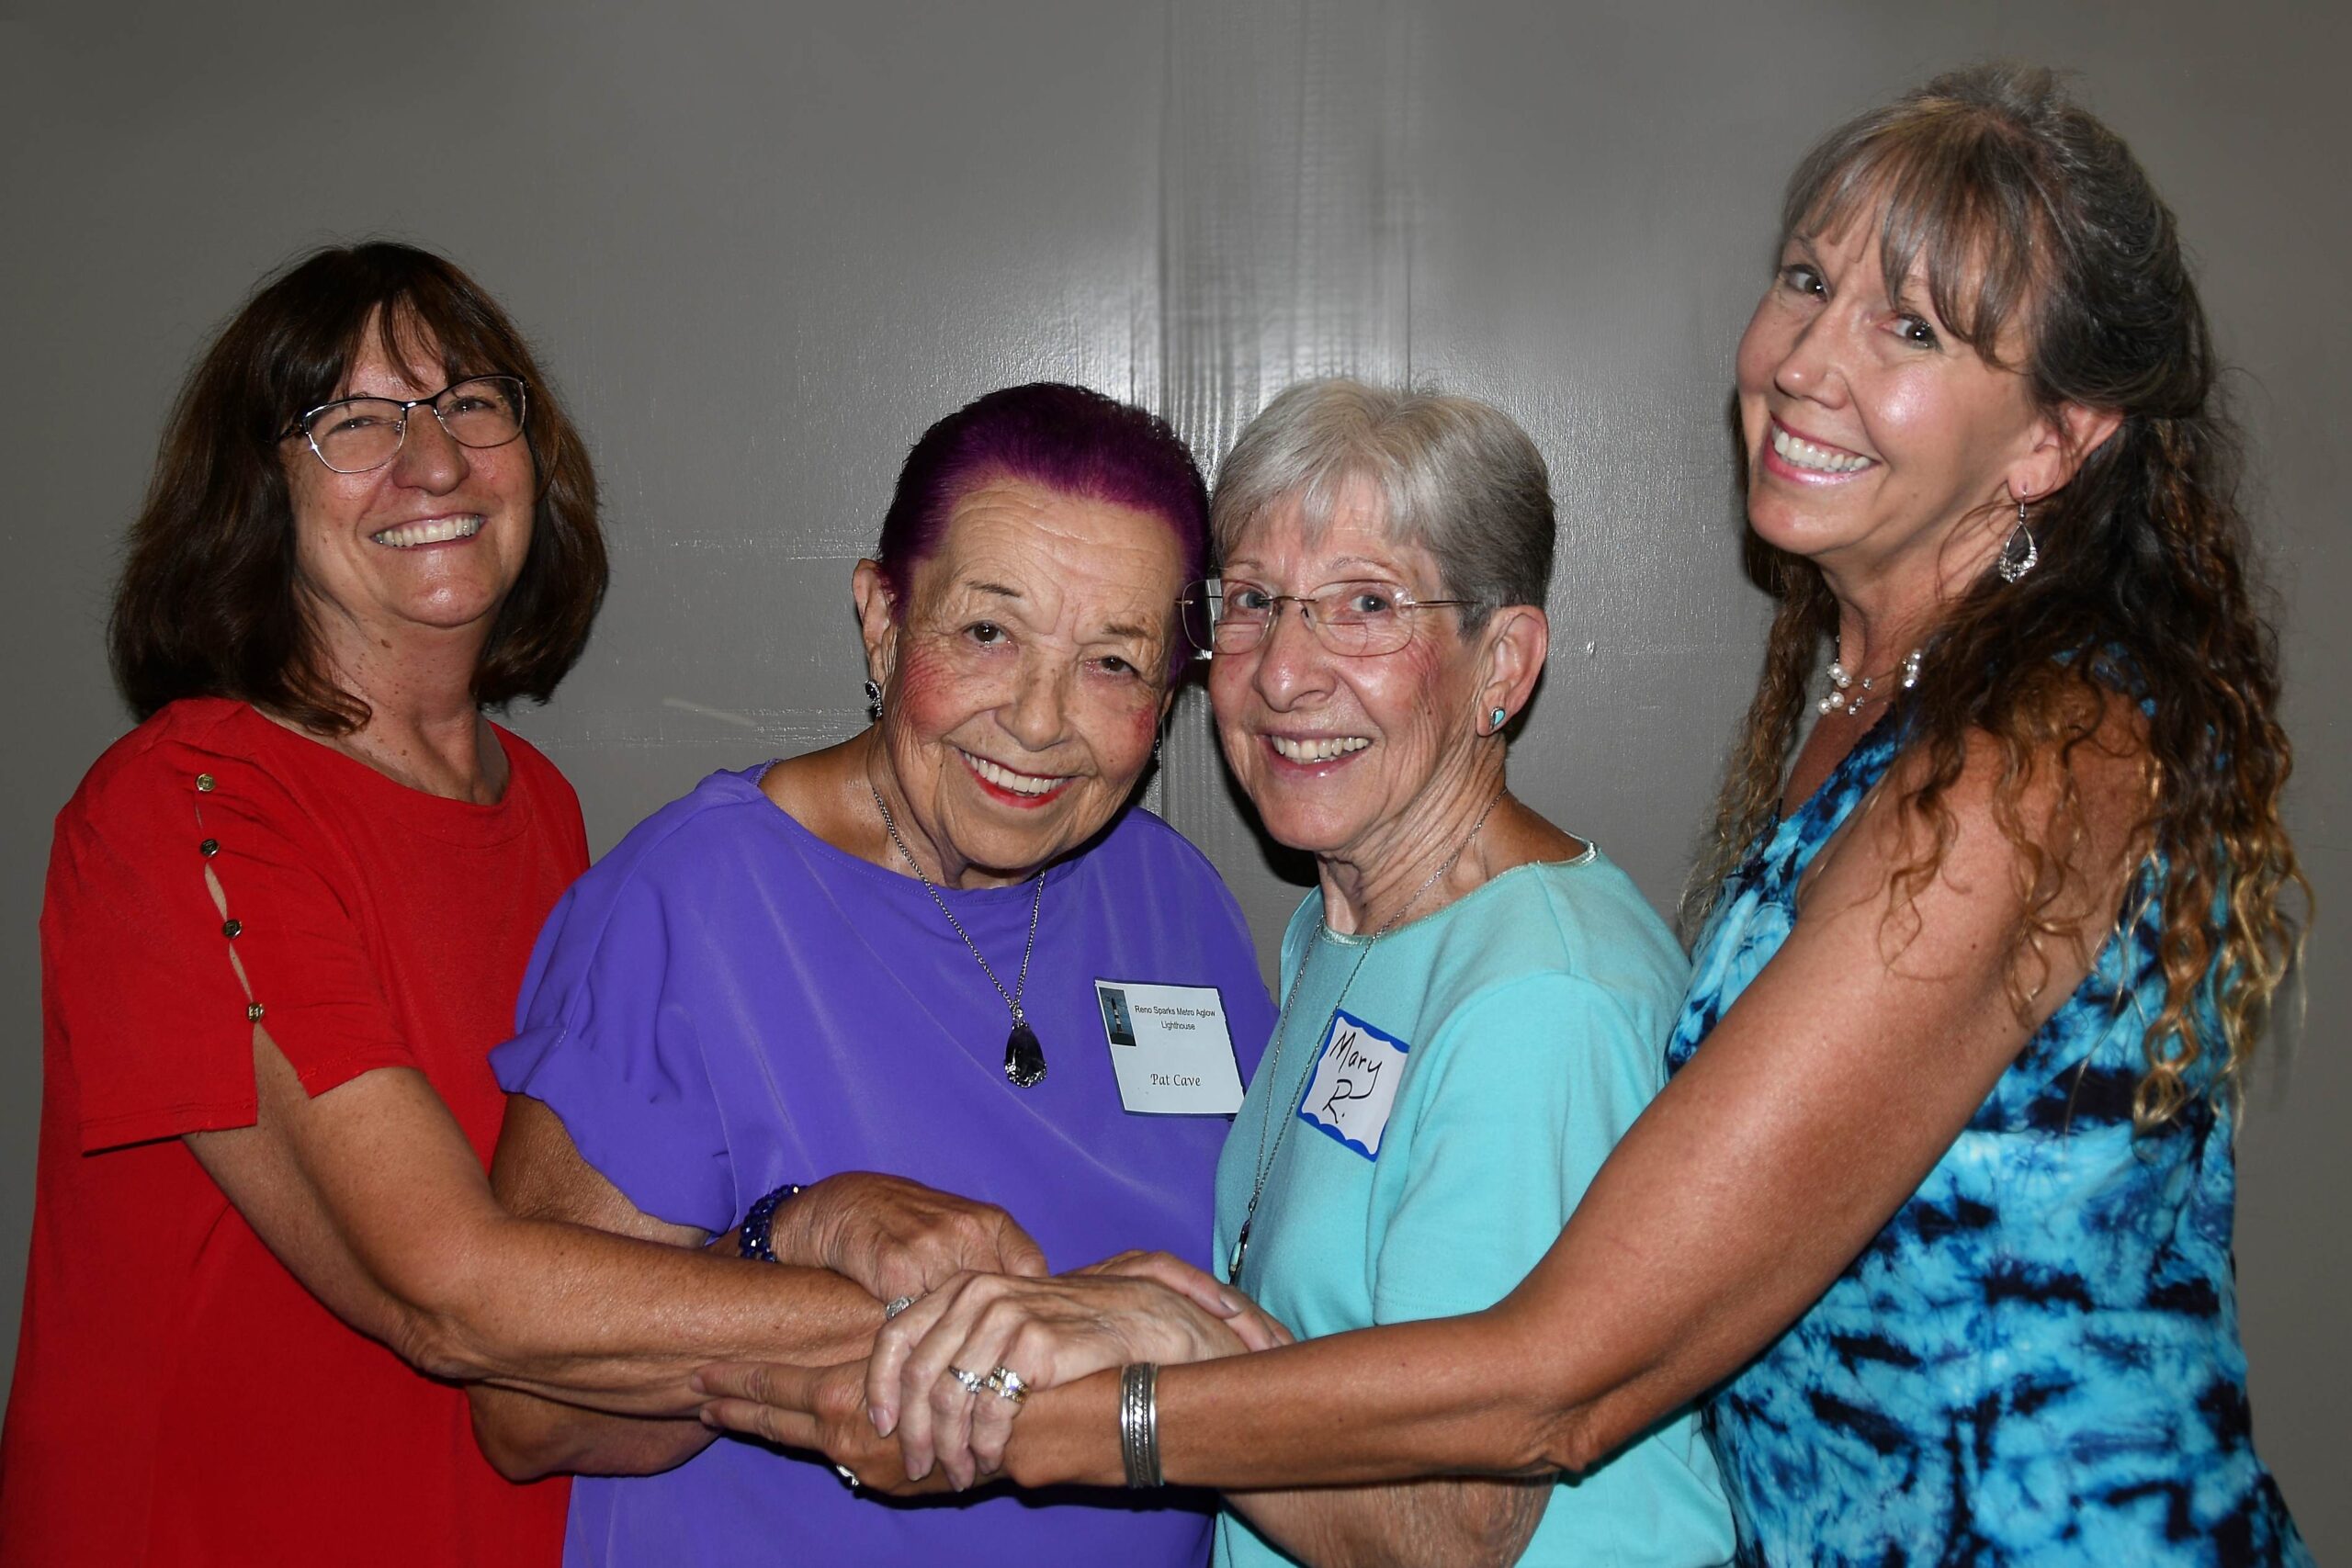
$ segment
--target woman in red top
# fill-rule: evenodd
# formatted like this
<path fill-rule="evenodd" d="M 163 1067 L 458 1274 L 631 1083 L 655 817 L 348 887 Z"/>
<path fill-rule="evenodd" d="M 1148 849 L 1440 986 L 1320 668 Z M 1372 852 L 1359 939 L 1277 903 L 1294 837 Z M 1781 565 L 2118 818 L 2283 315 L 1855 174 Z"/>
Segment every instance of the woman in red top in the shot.
<path fill-rule="evenodd" d="M 116 675 L 142 724 L 101 757 L 58 820 L 42 923 L 46 1077 L 32 1256 L 15 1381 L 0 1450 L 0 1563 L 552 1563 L 565 1517 L 562 1483 L 512 1486 L 476 1453 L 459 1380 L 481 1379 L 634 1414 L 691 1415 L 686 1376 L 718 1345 L 800 1347 L 800 1360 L 859 1354 L 883 1313 L 868 1290 L 811 1267 L 780 1269 L 506 1213 L 484 1175 L 504 1103 L 484 1057 L 503 1036 L 535 932 L 587 854 L 576 798 L 553 766 L 482 709 L 549 693 L 582 649 L 606 577 L 587 456 L 505 314 L 453 265 L 405 245 L 322 251 L 262 289 L 212 346 L 176 405 L 113 608 Z M 878 1178 L 837 1179 L 795 1218 L 793 1263 L 859 1243 L 855 1216 L 887 1213 L 910 1286 L 987 1258 L 1034 1269 L 1001 1213 Z"/>

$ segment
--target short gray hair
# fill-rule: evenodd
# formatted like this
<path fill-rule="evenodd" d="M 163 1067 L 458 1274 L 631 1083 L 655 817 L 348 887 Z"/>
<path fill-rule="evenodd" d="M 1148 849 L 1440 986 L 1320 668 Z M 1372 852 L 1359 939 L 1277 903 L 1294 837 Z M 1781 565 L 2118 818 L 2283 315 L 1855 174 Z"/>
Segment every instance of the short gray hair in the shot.
<path fill-rule="evenodd" d="M 1299 382 L 1276 396 L 1246 427 L 1221 466 L 1211 505 L 1211 539 L 1220 560 L 1229 556 L 1247 529 L 1276 506 L 1295 499 L 1310 532 L 1327 525 L 1353 483 L 1366 484 L 1381 500 L 1385 524 L 1397 539 L 1426 548 L 1438 565 L 1442 596 L 1469 601 L 1461 616 L 1466 631 L 1479 628 L 1491 612 L 1505 605 L 1545 604 L 1554 561 L 1555 522 L 1545 463 L 1529 435 L 1498 408 L 1466 397 L 1378 387 L 1344 377 Z"/>

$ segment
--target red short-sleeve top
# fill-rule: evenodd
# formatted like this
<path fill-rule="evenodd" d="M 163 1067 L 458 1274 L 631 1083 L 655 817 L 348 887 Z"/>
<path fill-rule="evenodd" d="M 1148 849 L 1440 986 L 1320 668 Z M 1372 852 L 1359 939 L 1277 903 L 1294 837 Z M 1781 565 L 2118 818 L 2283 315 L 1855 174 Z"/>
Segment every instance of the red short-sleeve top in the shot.
<path fill-rule="evenodd" d="M 485 1055 L 509 1033 L 514 996 L 539 924 L 588 858 L 576 797 L 551 762 L 501 728 L 512 777 L 501 802 L 482 807 L 424 795 L 232 702 L 201 698 L 173 704 L 108 750 L 57 818 L 41 922 L 45 1078 L 33 1237 L 21 1337 L 0 1456 L 0 1563 L 553 1563 L 560 1547 L 563 1486 L 507 1484 L 478 1455 L 462 1393 L 425 1378 L 333 1316 L 270 1254 L 179 1140 L 182 1134 L 252 1124 L 254 1026 L 260 1021 L 314 1097 L 376 1067 L 423 1072 L 487 1164 L 503 1107 Z"/>

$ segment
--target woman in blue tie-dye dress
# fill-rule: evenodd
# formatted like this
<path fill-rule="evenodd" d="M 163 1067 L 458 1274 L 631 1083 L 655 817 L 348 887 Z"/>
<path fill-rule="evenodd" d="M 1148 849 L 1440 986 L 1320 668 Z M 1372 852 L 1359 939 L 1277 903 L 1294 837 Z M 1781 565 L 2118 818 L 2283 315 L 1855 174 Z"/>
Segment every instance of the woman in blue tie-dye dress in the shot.
<path fill-rule="evenodd" d="M 1695 976 L 1668 1054 L 1674 1073 L 1764 1043 L 1741 998 L 1831 1048 L 1792 1050 L 1824 1072 L 1898 1070 L 1908 1078 L 1875 1122 L 1842 1130 L 1880 1145 L 1864 1179 L 1830 1187 L 1831 1213 L 1899 1206 L 1795 1322 L 1705 1402 L 1747 1562 L 2288 1562 L 2308 1560 L 2277 1486 L 2254 1452 L 2230 1247 L 2235 1183 L 2230 1099 L 2292 941 L 2280 897 L 2301 880 L 2278 811 L 2288 764 L 2269 634 L 2249 608 L 2203 318 L 2165 210 L 2126 149 L 2039 73 L 1977 70 L 1833 131 L 1792 180 L 1779 270 L 1743 341 L 1737 367 L 1752 527 L 1780 605 L 1761 686 L 1720 803 L 1717 862 L 1697 880 Z M 1876 936 L 1876 960 L 1839 983 L 1838 927 Z M 1805 685 L 1826 643 L 1837 651 L 1825 686 Z"/>
<path fill-rule="evenodd" d="M 1674 1077 L 1597 1175 L 1556 1243 L 1515 1292 L 1484 1314 L 1378 1327 L 1160 1373 L 1139 1405 L 1099 1380 L 1030 1401 L 1005 1457 L 1016 1479 L 1114 1483 L 1148 1447 L 1169 1482 L 1240 1490 L 1589 1469 L 1673 1410 L 1701 1400 L 1738 1520 L 1742 1561 L 1780 1564 L 2305 1564 L 2310 1557 L 2253 1447 L 2232 1276 L 2233 1097 L 2294 942 L 2298 864 L 2279 817 L 2288 764 L 2271 634 L 2253 613 L 2205 323 L 2168 212 L 2127 149 L 2038 71 L 1984 67 L 1953 74 L 1831 133 L 1792 180 L 1779 258 L 1736 361 L 1753 555 L 1781 604 L 1702 876 L 1695 979 L 1667 1053 Z M 787 1442 L 822 1444 L 870 1483 L 898 1482 L 851 1374 L 737 1374 L 718 1385 L 756 1396 L 719 1413 Z"/>
<path fill-rule="evenodd" d="M 2278 1491 L 2253 1451 L 2229 1247 L 2234 1186 L 2232 1120 L 2214 1100 L 2212 1065 L 2190 1075 L 2195 1092 L 2164 1126 L 2143 1133 L 2133 1118 L 2149 1023 L 2165 1006 L 2159 876 L 2149 874 L 2079 986 L 2039 1028 L 1916 1192 L 1804 1317 L 1708 1401 L 1708 1422 L 1738 1511 L 1745 1561 L 1779 1563 L 1982 1562 L 2265 1562 L 2302 1561 Z M 1909 726 L 1899 700 L 1800 807 L 1764 831 L 1722 887 L 1697 947 L 1698 968 L 1668 1054 L 1679 1070 L 1790 935 L 1806 871 L 1895 762 Z M 2210 992 L 2197 998 L 2202 1028 L 2217 1028 Z"/>

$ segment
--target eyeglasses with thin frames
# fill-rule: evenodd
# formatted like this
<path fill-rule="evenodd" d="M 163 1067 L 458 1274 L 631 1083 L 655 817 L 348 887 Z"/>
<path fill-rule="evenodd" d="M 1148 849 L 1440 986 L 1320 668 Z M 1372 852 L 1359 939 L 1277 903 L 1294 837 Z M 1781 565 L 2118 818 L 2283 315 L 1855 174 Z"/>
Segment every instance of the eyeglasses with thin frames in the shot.
<path fill-rule="evenodd" d="M 403 400 L 362 395 L 337 400 L 307 411 L 280 432 L 280 441 L 300 434 L 320 461 L 333 471 L 345 474 L 367 472 L 390 463 L 402 447 L 411 411 L 427 407 L 453 442 L 469 448 L 486 449 L 509 444 L 523 433 L 526 413 L 527 384 L 519 377 L 494 375 L 465 378 L 426 398 Z"/>
<path fill-rule="evenodd" d="M 1211 579 L 1191 585 L 1178 604 L 1187 635 L 1200 656 L 1245 653 L 1262 642 L 1285 604 L 1294 604 L 1323 647 L 1341 657 L 1377 657 L 1399 651 L 1411 641 L 1416 612 L 1444 607 L 1464 608 L 1474 602 L 1461 599 L 1418 599 L 1393 583 L 1370 581 L 1337 582 L 1307 594 L 1279 594 L 1245 581 Z"/>

